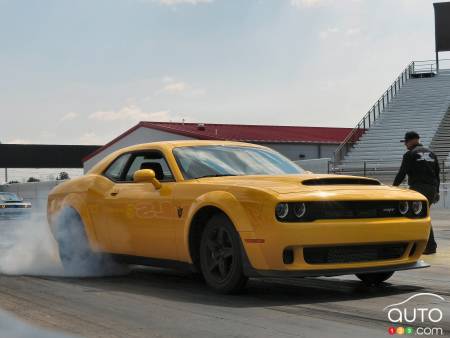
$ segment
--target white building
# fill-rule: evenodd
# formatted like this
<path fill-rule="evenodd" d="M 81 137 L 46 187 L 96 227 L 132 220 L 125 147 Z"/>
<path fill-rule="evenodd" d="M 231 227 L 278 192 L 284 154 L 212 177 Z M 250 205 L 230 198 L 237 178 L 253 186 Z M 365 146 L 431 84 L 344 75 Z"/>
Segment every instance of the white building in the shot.
<path fill-rule="evenodd" d="M 99 161 L 117 149 L 136 144 L 162 141 L 202 139 L 240 141 L 261 144 L 273 148 L 293 160 L 309 159 L 331 157 L 335 149 L 352 129 L 346 128 L 280 126 L 254 125 L 214 124 L 180 123 L 168 122 L 141 122 L 83 159 L 85 172 L 91 168 Z"/>

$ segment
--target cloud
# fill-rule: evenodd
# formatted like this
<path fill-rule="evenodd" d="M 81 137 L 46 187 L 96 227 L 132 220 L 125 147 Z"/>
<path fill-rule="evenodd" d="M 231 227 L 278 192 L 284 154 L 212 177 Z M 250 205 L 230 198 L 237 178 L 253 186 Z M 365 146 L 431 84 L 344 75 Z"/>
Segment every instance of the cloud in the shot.
<path fill-rule="evenodd" d="M 161 111 L 151 112 L 146 112 L 142 110 L 139 106 L 132 104 L 125 106 L 118 110 L 102 111 L 97 111 L 89 115 L 89 119 L 93 120 L 102 121 L 131 121 L 135 122 L 142 121 L 168 121 L 172 118 L 170 112 L 165 110 Z"/>
<path fill-rule="evenodd" d="M 295 7 L 297 8 L 310 7 L 315 7 L 321 5 L 322 5 L 326 2 L 329 2 L 329 0 L 290 0 L 290 4 Z"/>
<path fill-rule="evenodd" d="M 320 38 L 323 39 L 327 39 L 329 36 L 340 32 L 340 29 L 337 27 L 332 27 L 320 32 L 319 35 Z"/>
<path fill-rule="evenodd" d="M 184 82 L 180 81 L 176 82 L 172 82 L 165 85 L 162 90 L 167 92 L 171 92 L 176 93 L 182 92 L 187 90 L 189 86 Z"/>
<path fill-rule="evenodd" d="M 294 7 L 298 9 L 306 8 L 310 8 L 321 7 L 326 5 L 330 5 L 341 6 L 342 4 L 346 4 L 359 3 L 363 0 L 348 0 L 344 1 L 344 0 L 339 1 L 335 0 L 289 0 L 290 4 Z"/>
<path fill-rule="evenodd" d="M 157 90 L 155 94 L 171 94 L 182 95 L 185 97 L 193 97 L 202 96 L 206 94 L 206 89 L 202 88 L 195 87 L 183 81 L 177 80 L 169 76 L 165 76 L 162 80 L 163 85 L 161 89 Z"/>
<path fill-rule="evenodd" d="M 80 136 L 79 141 L 80 144 L 94 145 L 101 145 L 106 143 L 106 139 L 98 135 L 93 132 L 89 132 Z"/>
<path fill-rule="evenodd" d="M 215 0 L 154 0 L 162 5 L 171 6 L 178 5 L 182 5 L 186 4 L 193 5 L 204 4 L 213 2 Z"/>
<path fill-rule="evenodd" d="M 340 33 L 341 36 L 344 35 L 348 37 L 353 37 L 359 34 L 360 34 L 361 30 L 359 27 L 354 27 L 346 29 L 341 29 L 338 27 L 332 27 L 322 31 L 318 34 L 321 39 L 326 39 L 331 37 Z"/>
<path fill-rule="evenodd" d="M 79 116 L 79 114 L 74 112 L 70 112 L 68 113 L 67 113 L 60 118 L 60 122 L 63 122 L 73 120 Z"/>
<path fill-rule="evenodd" d="M 349 36 L 353 36 L 358 35 L 361 31 L 362 30 L 358 27 L 352 27 L 354 28 L 350 28 L 346 30 L 346 35 Z"/>

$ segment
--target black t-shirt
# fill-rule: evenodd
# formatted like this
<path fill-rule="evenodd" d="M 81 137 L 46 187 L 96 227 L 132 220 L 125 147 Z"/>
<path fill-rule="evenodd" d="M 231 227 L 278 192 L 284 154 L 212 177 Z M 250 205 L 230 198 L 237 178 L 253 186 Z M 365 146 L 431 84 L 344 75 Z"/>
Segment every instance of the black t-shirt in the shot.
<path fill-rule="evenodd" d="M 440 181 L 440 170 L 437 156 L 432 151 L 420 144 L 419 144 L 404 154 L 400 169 L 394 181 L 393 185 L 396 186 L 400 185 L 407 174 L 408 176 L 408 183 L 411 188 L 418 185 L 432 185 L 439 189 Z"/>

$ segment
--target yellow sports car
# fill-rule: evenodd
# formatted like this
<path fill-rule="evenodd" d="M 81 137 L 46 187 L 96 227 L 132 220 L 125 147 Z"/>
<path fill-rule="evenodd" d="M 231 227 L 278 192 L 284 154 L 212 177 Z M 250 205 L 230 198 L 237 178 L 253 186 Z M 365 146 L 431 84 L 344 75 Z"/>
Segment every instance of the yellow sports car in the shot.
<path fill-rule="evenodd" d="M 417 192 L 383 185 L 377 180 L 360 177 L 333 175 L 316 175 L 305 171 L 275 151 L 259 145 L 236 142 L 194 140 L 151 143 L 132 146 L 115 152 L 101 161 L 84 176 L 59 184 L 48 196 L 48 218 L 51 229 L 58 244 L 61 261 L 66 269 L 102 261 L 105 256 L 124 263 L 188 268 L 202 273 L 207 284 L 217 291 L 226 293 L 241 290 L 249 277 L 295 277 L 355 274 L 365 283 L 377 284 L 386 280 L 397 270 L 420 268 L 429 266 L 419 259 L 426 245 L 430 229 L 429 209 L 426 198 Z"/>

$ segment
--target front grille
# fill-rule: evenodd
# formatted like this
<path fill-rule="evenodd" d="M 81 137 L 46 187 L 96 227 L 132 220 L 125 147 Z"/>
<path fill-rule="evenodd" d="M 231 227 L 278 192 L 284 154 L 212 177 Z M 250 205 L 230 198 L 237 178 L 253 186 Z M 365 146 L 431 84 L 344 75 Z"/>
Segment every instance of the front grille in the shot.
<path fill-rule="evenodd" d="M 403 256 L 407 246 L 407 243 L 396 243 L 392 244 L 345 246 L 319 247 L 311 247 L 303 249 L 304 257 L 305 262 L 309 264 L 345 263 L 367 262 L 393 259 L 397 259 Z"/>
<path fill-rule="evenodd" d="M 340 219 L 378 218 L 395 218 L 399 217 L 422 218 L 427 216 L 427 206 L 426 202 L 422 202 L 423 204 L 422 212 L 418 215 L 414 215 L 411 210 L 406 215 L 402 215 L 399 211 L 399 205 L 400 201 L 394 201 L 387 200 L 383 201 L 317 201 L 305 202 L 306 206 L 306 214 L 300 219 L 295 216 L 293 212 L 294 206 L 295 203 L 289 203 L 289 213 L 285 219 L 279 219 L 280 221 L 287 222 L 308 222 L 317 220 Z"/>

